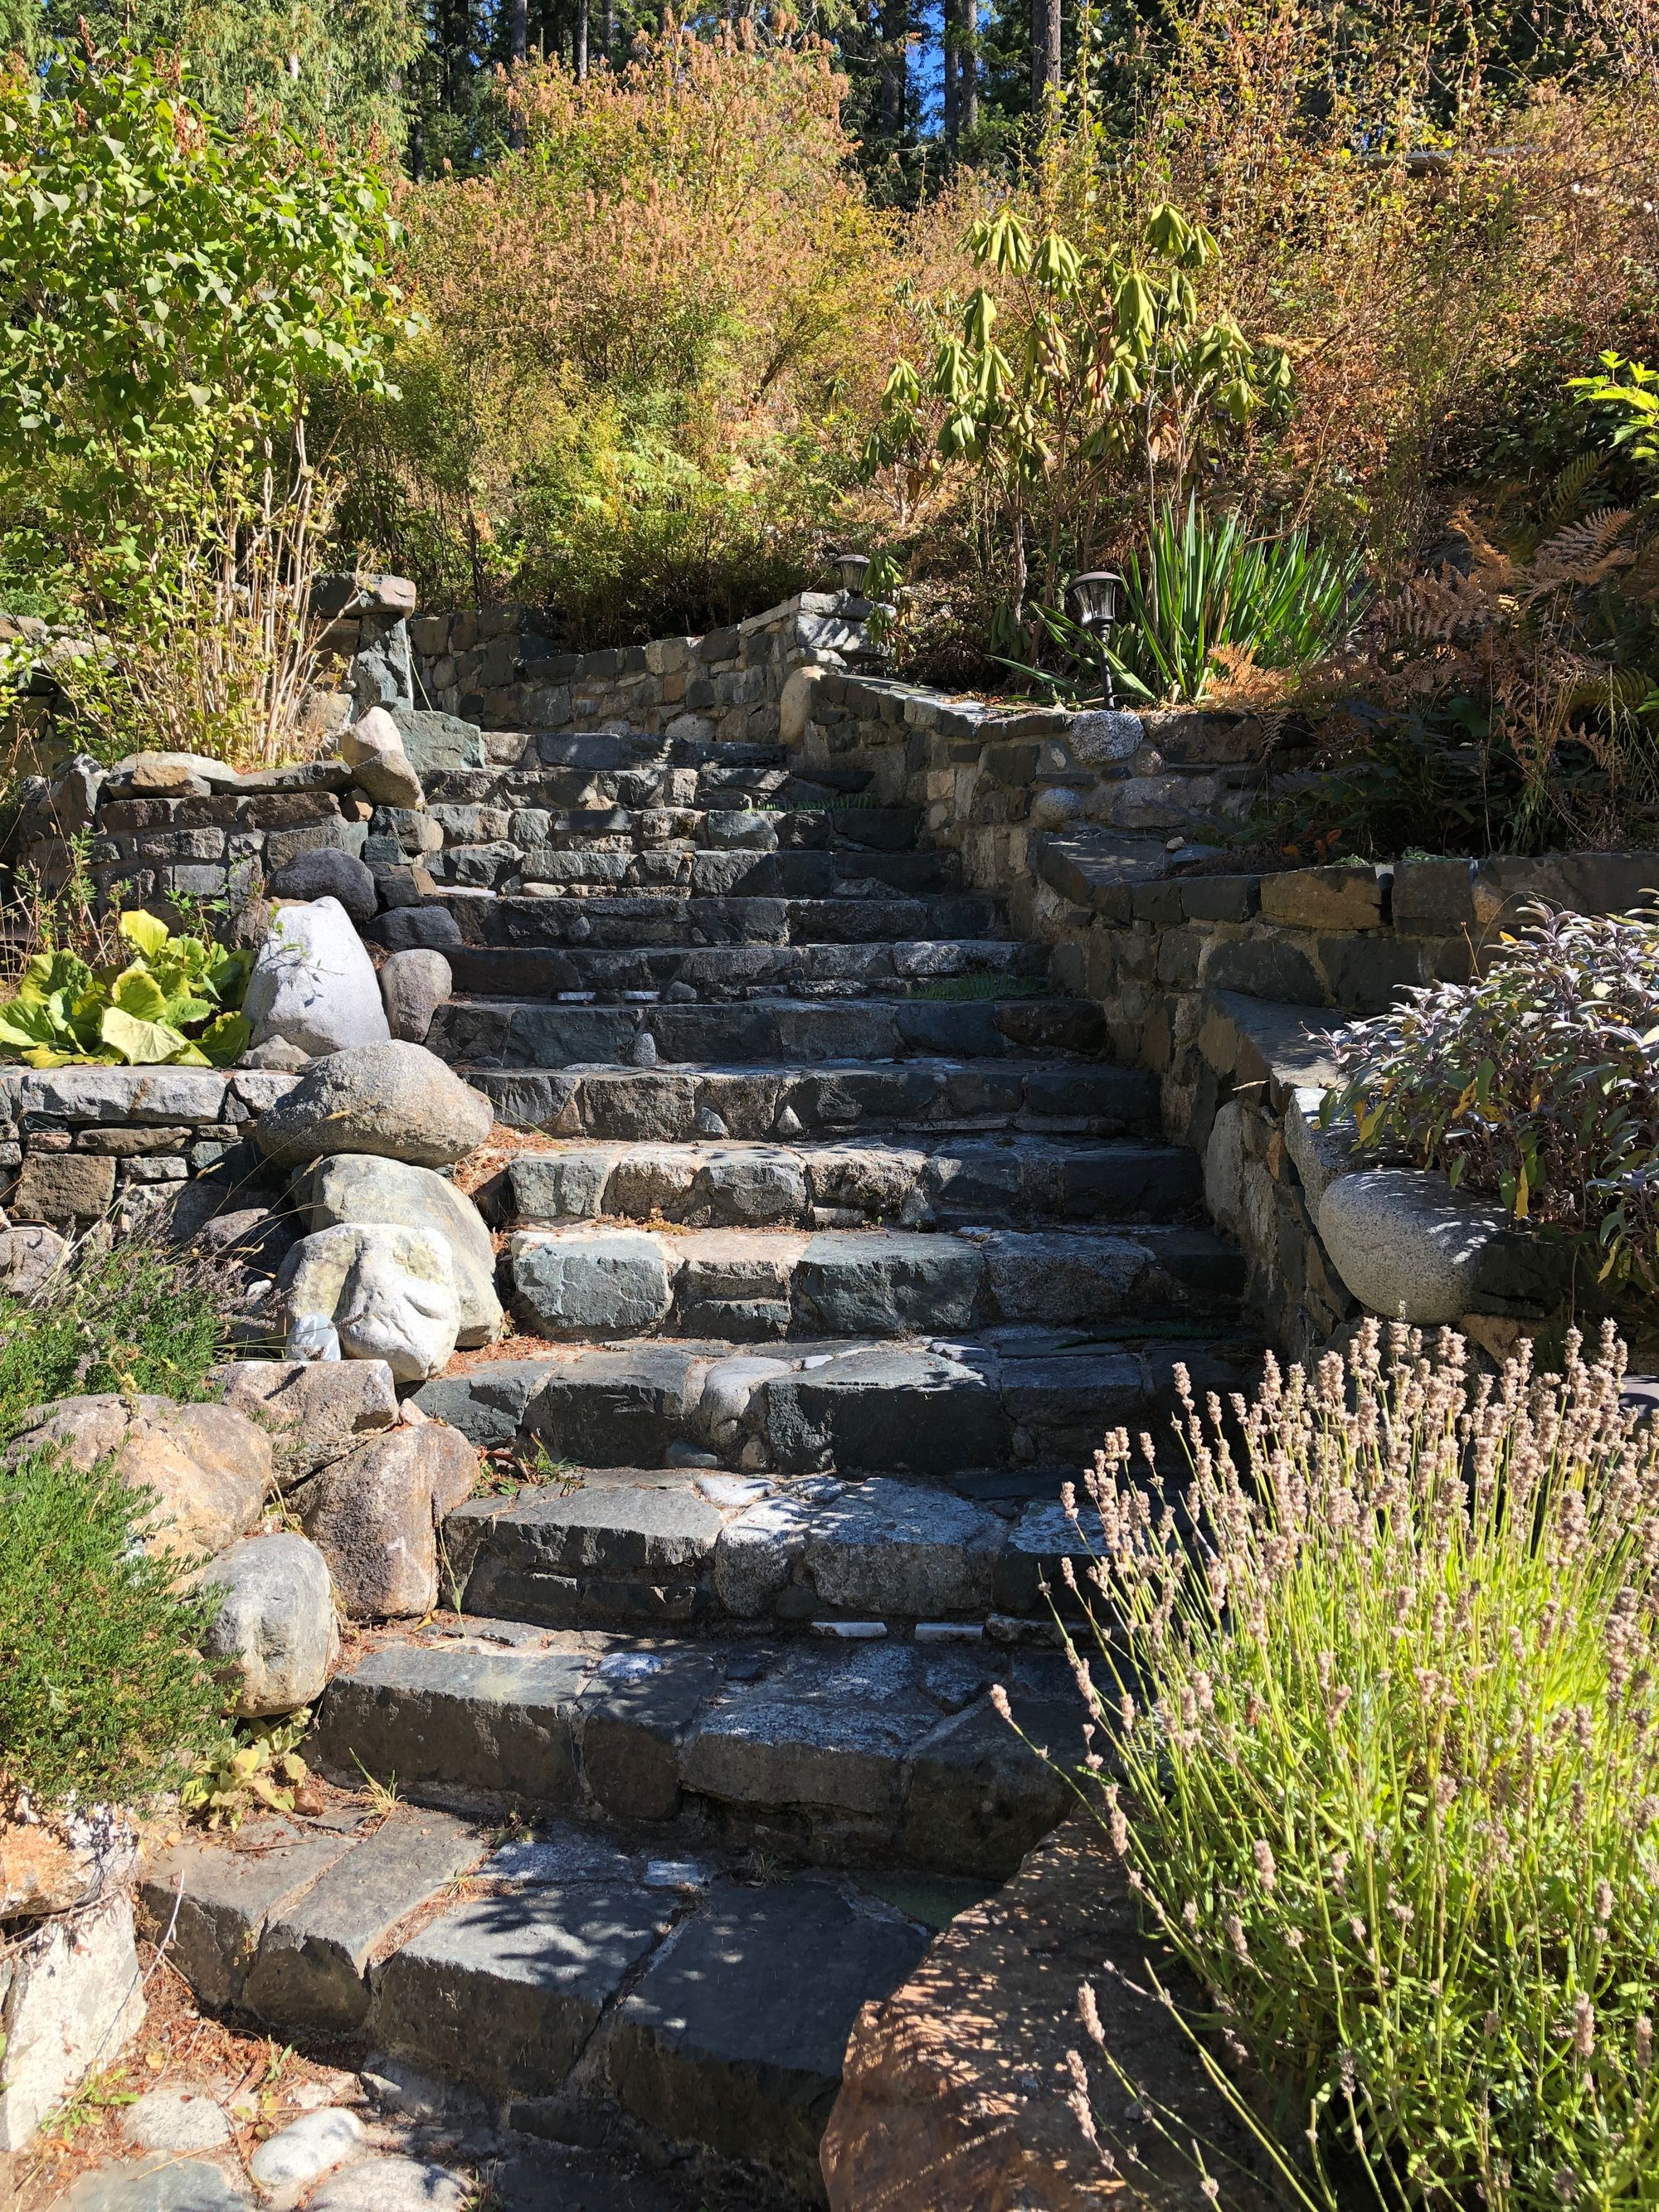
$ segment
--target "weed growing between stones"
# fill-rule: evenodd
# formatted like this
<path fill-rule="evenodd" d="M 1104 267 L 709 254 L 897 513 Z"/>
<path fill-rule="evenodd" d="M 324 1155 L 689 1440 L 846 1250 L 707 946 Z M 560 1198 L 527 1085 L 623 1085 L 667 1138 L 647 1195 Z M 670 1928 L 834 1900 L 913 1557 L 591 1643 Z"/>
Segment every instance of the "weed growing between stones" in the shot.
<path fill-rule="evenodd" d="M 1156 1475 L 1151 1440 L 1115 1432 L 1084 1484 L 1102 1532 L 1086 1593 L 1115 1626 L 1073 1662 L 1090 1707 L 1091 1799 L 1155 1928 L 1203 1985 L 1229 2058 L 1267 2087 L 1300 2202 L 1546 2209 L 1646 2203 L 1659 2162 L 1659 2086 L 1652 2069 L 1659 1946 L 1659 1431 L 1620 1405 L 1626 1354 L 1609 1328 L 1589 1362 L 1573 1336 L 1561 1376 L 1534 1374 L 1526 1348 L 1497 1376 L 1472 1376 L 1462 1339 L 1382 1327 L 1370 1321 L 1343 1358 L 1283 1375 L 1272 1361 L 1255 1402 L 1234 1401 L 1236 1447 L 1213 1395 L 1200 1413 L 1181 1370 L 1190 1480 L 1178 1495 Z M 1109 2032 L 1085 1987 L 1083 2022 L 1110 2061 Z"/>
<path fill-rule="evenodd" d="M 199 1653 L 216 1602 L 178 1589 L 176 1561 L 149 1555 L 142 1547 L 149 1521 L 149 1505 L 104 1467 L 82 1472 L 56 1453 L 37 1450 L 0 1474 L 0 1551 L 7 1567 L 0 1580 L 0 1775 L 46 1802 L 73 1792 L 82 1802 L 138 1802 L 185 1777 L 199 1754 L 222 1731 L 223 1689 Z"/>
<path fill-rule="evenodd" d="M 183 1402 L 204 1397 L 206 1375 L 221 1353 L 225 1304 L 211 1267 L 170 1255 L 156 1244 L 132 1238 L 106 1251 L 84 1241 L 60 1270 L 30 1294 L 0 1294 L 0 1441 L 15 1432 L 26 1411 L 80 1393 L 159 1394 Z"/>

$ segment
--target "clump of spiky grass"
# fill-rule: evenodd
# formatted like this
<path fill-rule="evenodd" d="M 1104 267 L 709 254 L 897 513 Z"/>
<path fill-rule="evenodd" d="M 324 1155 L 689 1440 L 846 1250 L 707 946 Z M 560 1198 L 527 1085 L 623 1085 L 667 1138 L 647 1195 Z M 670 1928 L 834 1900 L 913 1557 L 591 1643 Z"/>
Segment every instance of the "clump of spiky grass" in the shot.
<path fill-rule="evenodd" d="M 1072 1655 L 1093 1717 L 1090 1754 L 1103 1820 L 1152 1922 L 1205 1987 L 1231 2054 L 1279 2097 L 1279 2139 L 1304 2147 L 1303 2185 L 1314 2201 L 1362 2201 L 1524 2210 L 1650 2204 L 1659 2164 L 1659 2087 L 1652 2069 L 1659 1931 L 1659 1433 L 1620 1404 L 1626 1355 L 1609 1329 L 1591 1361 L 1572 1337 L 1561 1376 L 1534 1374 L 1526 1346 L 1498 1376 L 1471 1376 L 1463 1340 L 1445 1331 L 1430 1352 L 1419 1332 L 1370 1325 L 1311 1375 L 1272 1364 L 1255 1403 L 1233 1401 L 1237 1454 L 1213 1395 L 1200 1413 L 1182 1376 L 1190 1482 L 1177 1497 L 1157 1480 L 1150 1439 L 1115 1433 L 1085 1484 L 1104 1537 L 1086 1589 L 1101 1624 L 1098 1657 Z M 1084 2024 L 1101 2040 L 1091 1992 L 1084 1992 Z"/>

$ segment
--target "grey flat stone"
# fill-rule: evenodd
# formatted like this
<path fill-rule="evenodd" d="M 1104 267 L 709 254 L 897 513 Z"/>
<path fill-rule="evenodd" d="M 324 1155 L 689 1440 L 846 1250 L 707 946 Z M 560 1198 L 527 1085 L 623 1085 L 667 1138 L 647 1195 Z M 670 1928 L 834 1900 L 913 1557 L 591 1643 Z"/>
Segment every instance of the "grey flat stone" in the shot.
<path fill-rule="evenodd" d="M 995 1515 L 951 1492 L 874 1475 L 862 1483 L 848 1485 L 811 1512 L 801 1553 L 802 1566 L 823 1601 L 846 1612 L 882 1615 L 933 1616 L 987 1610 L 990 1603 L 994 1563 L 1005 1539 L 1005 1523 Z"/>
<path fill-rule="evenodd" d="M 619 1483 L 580 1489 L 567 1494 L 541 1493 L 526 1504 L 522 1499 L 496 1520 L 489 1546 L 499 1558 L 559 1573 L 670 1574 L 695 1571 L 708 1559 L 724 1522 L 719 1511 L 689 1486 L 667 1488 L 644 1479 L 635 1484 Z"/>
<path fill-rule="evenodd" d="M 210 2088 L 167 2086 L 146 2093 L 122 2115 L 122 2131 L 144 2152 L 179 2154 L 213 2150 L 230 2142 L 234 2130 Z"/>
<path fill-rule="evenodd" d="M 481 1449 L 511 1443 L 517 1438 L 531 1401 L 555 1370 L 551 1359 L 530 1359 L 487 1361 L 460 1375 L 435 1376 L 414 1394 L 414 1402 L 431 1417 L 449 1422 Z"/>
<path fill-rule="evenodd" d="M 280 1913 L 341 1858 L 355 1840 L 349 1832 L 303 1830 L 282 1820 L 249 1821 L 232 1839 L 186 1839 L 149 1862 L 139 1891 L 140 1921 L 145 1933 L 158 1940 L 173 1927 L 169 1955 L 203 2002 L 217 2010 L 239 2002 L 249 1964 L 269 1917 Z"/>
<path fill-rule="evenodd" d="M 430 1785 L 559 1802 L 576 1789 L 571 1725 L 573 1705 L 592 1662 L 576 1654 L 392 1645 L 377 1652 L 349 1674 L 336 1676 L 325 1698 L 314 1740 L 314 1764 L 343 1783 L 361 1784 L 363 1769 L 410 1790 Z"/>
<path fill-rule="evenodd" d="M 803 1880 L 760 1890 L 719 1885 L 674 1943 L 648 1966 L 607 2033 L 606 2070 L 620 2100 L 632 2112 L 672 2136 L 704 2143 L 728 2155 L 761 2162 L 805 2192 L 818 2194 L 817 2148 L 840 2082 L 847 2040 L 861 2005 L 889 1996 L 912 1972 L 930 1939 L 925 1930 L 891 1910 L 869 1900 L 848 1899 L 829 1885 Z"/>
<path fill-rule="evenodd" d="M 792 1287 L 796 1310 L 806 1323 L 836 1334 L 884 1334 L 965 1327 L 971 1322 L 984 1270 L 983 1260 L 973 1246 L 950 1237 L 873 1231 L 814 1236 L 794 1269 Z"/>
<path fill-rule="evenodd" d="M 1361 1304 L 1386 1320 L 1401 1316 L 1420 1326 L 1452 1322 L 1472 1308 L 1486 1248 L 1508 1234 L 1512 1226 L 1500 1206 L 1455 1192 L 1443 1175 L 1410 1169 L 1372 1169 L 1339 1178 L 1326 1189 L 1316 1214 L 1320 1236 L 1340 1278 Z"/>
<path fill-rule="evenodd" d="M 623 1820 L 665 1820 L 679 1810 L 686 1738 L 726 1680 L 726 1660 L 720 1647 L 684 1644 L 654 1653 L 614 1653 L 595 1670 L 579 1701 L 574 1721 L 584 1780 L 595 1802 L 611 1816 Z"/>
<path fill-rule="evenodd" d="M 564 1821 L 542 1826 L 534 1835 L 512 1838 L 500 1847 L 480 1870 L 483 1876 L 526 1887 L 561 1885 L 571 1882 L 625 1883 L 633 1878 L 633 1863 L 628 1854 L 598 1833 Z"/>
<path fill-rule="evenodd" d="M 897 1820 L 902 1795 L 902 1761 L 944 1717 L 915 1652 L 904 1646 L 865 1644 L 847 1650 L 791 1649 L 760 1681 L 731 1685 L 696 1723 L 684 1749 L 684 1772 L 687 1789 L 728 1803 L 767 1808 L 819 1808 L 891 1824 Z"/>
<path fill-rule="evenodd" d="M 670 1346 L 640 1344 L 623 1351 L 585 1351 L 560 1363 L 526 1409 L 526 1426 L 556 1454 L 586 1465 L 649 1466 L 659 1464 L 670 1443 L 679 1439 L 699 1396 L 705 1362 L 691 1353 Z"/>
<path fill-rule="evenodd" d="M 663 1904 L 631 1884 L 610 1887 L 581 1883 L 483 1897 L 459 1905 L 384 1962 L 376 1972 L 372 2032 L 385 2046 L 494 2094 L 545 2093 L 562 2081 L 629 1972 L 653 1946 L 668 1918 Z"/>
<path fill-rule="evenodd" d="M 999 1462 L 1006 1454 L 1007 1424 L 995 1392 L 984 1373 L 961 1363 L 908 1348 L 859 1350 L 820 1367 L 769 1381 L 759 1392 L 765 1434 L 778 1468 L 802 1471 L 822 1467 L 943 1474 Z"/>
<path fill-rule="evenodd" d="M 370 1953 L 396 1924 L 483 1855 L 483 1841 L 475 1830 L 442 1813 L 403 1806 L 329 1870 L 298 1903 L 269 1924 L 242 1993 L 246 2008 L 280 2025 L 346 2029 L 361 2026 L 370 2006 L 367 1968 Z"/>
<path fill-rule="evenodd" d="M 666 1316 L 672 1303 L 671 1275 L 658 1239 L 642 1233 L 597 1233 L 560 1239 L 515 1238 L 512 1263 L 516 1303 L 526 1319 L 545 1336 L 571 1338 L 621 1333 L 653 1327 Z"/>
<path fill-rule="evenodd" d="M 179 2159 L 173 2154 L 160 2153 L 135 2162 L 106 2167 L 82 2177 L 68 2192 L 67 2212 L 240 2212 L 252 2202 L 247 2193 L 233 2183 L 218 2166 L 198 2159 Z"/>

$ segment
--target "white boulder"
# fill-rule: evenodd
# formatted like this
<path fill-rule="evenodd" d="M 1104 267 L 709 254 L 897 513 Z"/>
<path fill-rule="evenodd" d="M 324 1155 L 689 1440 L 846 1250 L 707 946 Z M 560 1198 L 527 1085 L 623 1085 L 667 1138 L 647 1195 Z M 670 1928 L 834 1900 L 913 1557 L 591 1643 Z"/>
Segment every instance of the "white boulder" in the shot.
<path fill-rule="evenodd" d="M 206 1638 L 209 1656 L 234 1662 L 240 1678 L 234 1705 L 239 1717 L 252 1717 L 291 1712 L 320 1695 L 339 1644 L 327 1564 L 319 1547 L 296 1534 L 283 1532 L 246 1538 L 215 1559 L 204 1577 L 204 1590 L 213 1585 L 221 1592 L 219 1609 Z"/>
<path fill-rule="evenodd" d="M 333 1322 L 347 1359 L 382 1359 L 399 1382 L 422 1382 L 445 1367 L 456 1348 L 461 1315 L 448 1246 L 434 1231 L 403 1226 L 340 1224 L 313 1233 L 296 1243 L 276 1281 L 289 1320 L 311 1313 Z"/>
<path fill-rule="evenodd" d="M 375 971 L 352 921 L 337 899 L 329 896 L 311 902 L 278 908 L 257 954 L 244 1005 L 257 1048 L 277 1038 L 313 1056 L 389 1041 L 390 1032 Z"/>

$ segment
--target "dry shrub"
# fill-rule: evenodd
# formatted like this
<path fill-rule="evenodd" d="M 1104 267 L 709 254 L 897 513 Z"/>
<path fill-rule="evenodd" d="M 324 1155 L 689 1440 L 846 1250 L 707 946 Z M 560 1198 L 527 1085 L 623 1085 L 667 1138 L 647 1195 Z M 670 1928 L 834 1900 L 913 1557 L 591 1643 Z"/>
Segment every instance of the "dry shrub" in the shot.
<path fill-rule="evenodd" d="M 556 63 L 518 71 L 507 92 L 525 143 L 483 178 L 441 179 L 404 193 L 410 270 L 430 324 L 400 365 L 401 403 L 357 415 L 342 446 L 367 462 L 348 526 L 410 564 L 434 597 L 460 589 L 550 597 L 568 633 L 585 639 L 641 635 L 738 613 L 802 581 L 867 427 L 898 320 L 899 231 L 867 204 L 840 116 L 846 87 L 817 41 L 759 51 L 745 35 L 702 40 L 674 32 L 616 74 L 600 68 L 580 84 Z"/>

